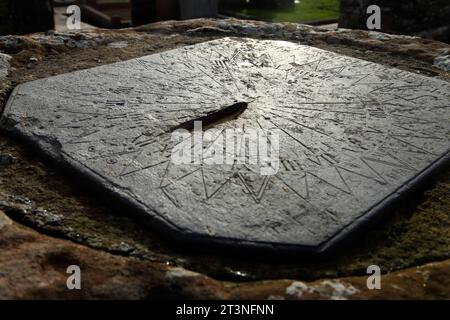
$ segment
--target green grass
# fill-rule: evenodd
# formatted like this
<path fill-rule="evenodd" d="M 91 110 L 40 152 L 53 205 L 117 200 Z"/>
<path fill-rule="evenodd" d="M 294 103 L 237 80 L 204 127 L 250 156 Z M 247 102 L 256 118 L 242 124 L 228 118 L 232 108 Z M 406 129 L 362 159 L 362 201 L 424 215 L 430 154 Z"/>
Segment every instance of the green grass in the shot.
<path fill-rule="evenodd" d="M 260 20 L 274 21 L 279 22 L 306 22 L 322 20 L 338 19 L 339 15 L 339 0 L 300 0 L 300 3 L 296 4 L 294 9 L 288 10 L 271 10 L 255 8 L 247 8 L 237 9 L 235 13 Z"/>

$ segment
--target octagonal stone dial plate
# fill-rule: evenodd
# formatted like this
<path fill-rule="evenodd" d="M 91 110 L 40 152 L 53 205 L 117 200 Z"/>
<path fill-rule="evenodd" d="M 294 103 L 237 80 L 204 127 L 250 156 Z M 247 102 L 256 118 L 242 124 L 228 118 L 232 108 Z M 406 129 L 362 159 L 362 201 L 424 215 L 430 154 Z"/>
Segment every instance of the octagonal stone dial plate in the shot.
<path fill-rule="evenodd" d="M 450 83 L 313 48 L 286 42 L 225 38 L 118 63 L 70 73 L 22 84 L 15 89 L 3 114 L 2 127 L 36 144 L 41 150 L 64 166 L 72 169 L 95 182 L 117 199 L 123 200 L 150 222 L 185 240 L 200 241 L 206 244 L 227 244 L 240 248 L 244 247 L 319 253 L 327 249 L 388 209 L 395 200 L 449 161 L 450 115 Z M 261 175 L 257 167 L 244 164 L 224 165 L 174 164 L 171 160 L 173 128 L 224 110 L 239 103 L 246 103 L 246 108 L 238 115 L 212 125 L 220 131 L 229 128 L 276 130 L 280 133 L 279 171 L 272 175 Z"/>

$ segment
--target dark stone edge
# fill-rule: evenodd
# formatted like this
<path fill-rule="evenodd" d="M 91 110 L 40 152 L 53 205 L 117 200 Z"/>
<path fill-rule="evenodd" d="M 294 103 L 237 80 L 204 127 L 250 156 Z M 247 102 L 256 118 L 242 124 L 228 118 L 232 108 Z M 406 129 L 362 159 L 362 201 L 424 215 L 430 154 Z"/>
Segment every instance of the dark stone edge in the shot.
<path fill-rule="evenodd" d="M 90 191 L 98 192 L 100 197 L 119 206 L 133 214 L 143 223 L 157 232 L 177 249 L 181 249 L 189 251 L 206 251 L 216 254 L 233 254 L 257 257 L 261 258 L 261 254 L 271 254 L 264 259 L 270 259 L 283 257 L 292 258 L 294 254 L 314 258 L 327 258 L 334 254 L 338 253 L 345 247 L 352 244 L 356 236 L 390 213 L 400 201 L 406 200 L 437 175 L 443 169 L 450 165 L 450 149 L 418 174 L 352 222 L 338 231 L 329 239 L 316 246 L 286 244 L 221 237 L 213 237 L 202 234 L 190 232 L 179 227 L 153 209 L 133 197 L 123 187 L 116 185 L 100 174 L 90 169 L 60 150 L 60 144 L 48 138 L 29 134 L 15 123 L 10 123 L 6 115 L 20 86 L 19 84 L 13 91 L 4 109 L 0 122 L 0 128 L 7 133 L 25 143 L 28 147 L 37 151 L 48 161 L 56 166 L 76 181 L 86 183 Z"/>

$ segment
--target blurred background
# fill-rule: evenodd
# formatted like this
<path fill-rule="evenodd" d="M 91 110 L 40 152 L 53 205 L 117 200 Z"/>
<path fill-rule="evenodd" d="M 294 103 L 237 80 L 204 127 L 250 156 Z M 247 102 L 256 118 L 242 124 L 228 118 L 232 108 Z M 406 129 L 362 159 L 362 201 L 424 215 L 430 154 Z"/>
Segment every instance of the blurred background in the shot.
<path fill-rule="evenodd" d="M 380 0 L 77 0 L 0 0 L 0 35 L 11 34 L 23 34 L 54 29 L 61 31 L 66 30 L 67 6 L 76 3 L 81 9 L 82 28 L 121 28 L 135 26 L 165 20 L 178 20 L 207 17 L 224 19 L 229 17 L 279 22 L 292 22 L 324 26 L 331 28 L 344 27 L 342 28 L 366 29 L 367 14 L 366 9 L 369 5 L 376 4 L 381 7 L 381 31 L 391 33 L 408 34 L 448 42 L 450 41 L 450 0 L 418 0 L 402 1 Z"/>

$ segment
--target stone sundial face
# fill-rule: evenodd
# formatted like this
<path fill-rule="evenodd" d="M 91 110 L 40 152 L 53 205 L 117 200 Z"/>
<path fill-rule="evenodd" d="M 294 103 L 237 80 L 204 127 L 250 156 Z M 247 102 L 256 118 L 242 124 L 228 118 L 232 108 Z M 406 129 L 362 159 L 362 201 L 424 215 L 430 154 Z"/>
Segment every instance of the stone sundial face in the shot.
<path fill-rule="evenodd" d="M 322 252 L 390 207 L 392 202 L 448 162 L 450 141 L 450 83 L 313 48 L 285 42 L 226 38 L 123 62 L 75 72 L 19 85 L 12 95 L 3 115 L 2 126 L 37 144 L 41 149 L 62 164 L 97 182 L 114 196 L 123 200 L 150 221 L 185 239 L 247 247 L 314 252 Z M 171 157 L 174 148 L 179 142 L 173 140 L 174 129 L 207 117 L 215 118 L 207 127 L 216 129 L 216 134 L 199 148 L 205 150 L 220 142 L 227 129 L 275 131 L 279 134 L 279 167 L 276 173 L 263 176 L 256 165 L 238 163 L 207 165 L 203 163 L 174 164 Z M 227 112 L 235 105 L 246 106 L 231 117 Z"/>

